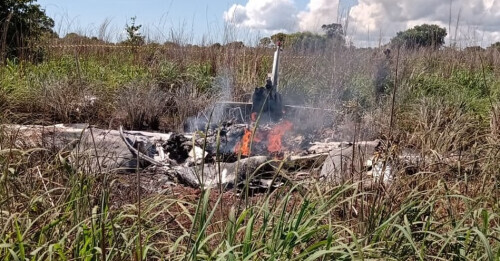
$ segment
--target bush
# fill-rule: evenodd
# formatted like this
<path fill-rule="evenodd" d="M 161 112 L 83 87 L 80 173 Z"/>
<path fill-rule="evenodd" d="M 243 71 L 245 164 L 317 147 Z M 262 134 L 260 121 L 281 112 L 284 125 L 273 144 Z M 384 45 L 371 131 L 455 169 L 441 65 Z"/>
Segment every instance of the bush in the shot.
<path fill-rule="evenodd" d="M 156 68 L 154 72 L 154 76 L 157 83 L 160 87 L 164 88 L 177 87 L 181 85 L 182 83 L 181 73 L 178 67 L 175 63 L 168 61 L 161 61 Z"/>
<path fill-rule="evenodd" d="M 126 128 L 141 130 L 147 129 L 158 130 L 160 125 L 160 117 L 167 113 L 169 105 L 172 103 L 172 95 L 154 84 L 147 82 L 137 82 L 135 83 L 131 83 L 119 90 L 117 101 L 117 111 L 118 117 L 124 117 L 123 122 Z"/>
<path fill-rule="evenodd" d="M 197 88 L 199 92 L 204 92 L 208 91 L 212 84 L 214 76 L 214 73 L 212 69 L 210 64 L 206 63 L 201 63 L 197 64 L 189 65 L 186 71 L 187 77 L 187 81 L 192 82 Z"/>
<path fill-rule="evenodd" d="M 490 87 L 484 82 L 482 72 L 476 71 L 458 69 L 453 71 L 448 80 L 437 73 L 427 74 L 422 74 L 410 79 L 410 84 L 413 89 L 413 93 L 407 101 L 428 97 L 442 98 L 447 102 L 461 107 L 467 112 L 472 112 L 482 117 L 486 120 L 488 116 L 490 108 Z"/>

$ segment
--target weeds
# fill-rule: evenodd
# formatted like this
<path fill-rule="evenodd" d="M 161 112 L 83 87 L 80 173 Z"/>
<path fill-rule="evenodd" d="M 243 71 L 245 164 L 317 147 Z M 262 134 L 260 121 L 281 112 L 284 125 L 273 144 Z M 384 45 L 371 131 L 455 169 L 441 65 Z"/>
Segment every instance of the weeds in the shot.
<path fill-rule="evenodd" d="M 141 83 L 133 83 L 123 89 L 118 101 L 117 107 L 119 112 L 123 112 L 125 117 L 125 126 L 130 129 L 151 129 L 158 130 L 160 122 L 160 117 L 166 113 L 169 106 L 173 102 L 170 94 L 162 90 L 156 86 L 145 86 Z"/>
<path fill-rule="evenodd" d="M 305 183 L 289 184 L 265 194 L 252 197 L 219 191 L 191 189 L 179 186 L 166 188 L 164 192 L 151 194 L 142 190 L 140 179 L 103 172 L 85 165 L 93 161 L 83 154 L 72 160 L 82 163 L 80 167 L 70 164 L 66 154 L 49 148 L 35 149 L 21 145 L 16 134 L 0 127 L 0 260 L 7 260 L 147 260 L 478 260 L 500 260 L 500 226 L 498 142 L 498 53 L 464 53 L 450 50 L 438 51 L 401 52 L 398 66 L 396 98 L 388 92 L 380 104 L 375 103 L 372 81 L 376 68 L 372 66 L 378 55 L 372 49 L 323 52 L 320 58 L 297 57 L 284 53 L 280 89 L 290 101 L 346 111 L 355 110 L 357 130 L 370 127 L 383 135 L 392 124 L 393 143 L 400 147 L 417 149 L 421 161 L 415 174 L 408 175 L 402 166 L 394 166 L 394 183 L 390 186 L 374 186 L 371 190 L 358 183 L 335 184 Z M 38 122 L 42 117 L 51 122 L 87 121 L 107 126 L 124 123 L 131 128 L 159 129 L 165 120 L 169 129 L 179 128 L 184 120 L 209 104 L 225 89 L 214 86 L 215 77 L 228 74 L 234 97 L 241 100 L 256 86 L 261 85 L 269 66 L 268 49 L 245 49 L 180 47 L 161 47 L 135 51 L 80 49 L 77 56 L 60 51 L 50 53 L 49 59 L 39 64 L 9 62 L 0 69 L 0 105 L 2 122 Z M 86 97 L 96 97 L 95 103 L 88 105 Z M 388 116 L 394 108 L 393 125 Z M 484 65 L 477 55 L 485 56 Z M 355 108 L 347 108 L 346 104 L 356 104 Z M 125 186 L 127 178 L 133 186 Z"/>
<path fill-rule="evenodd" d="M 106 186 L 101 173 L 84 173 L 72 167 L 58 153 L 41 150 L 3 149 L 1 153 L 2 175 L 1 185 L 2 201 L 0 256 L 6 259 L 27 259 L 38 260 L 71 258 L 120 260 L 137 258 L 137 253 L 142 253 L 142 259 L 199 260 L 227 260 L 260 259 L 271 260 L 362 259 L 381 259 L 390 260 L 413 259 L 423 260 L 436 259 L 495 260 L 500 257 L 498 204 L 494 189 L 494 180 L 482 178 L 499 166 L 491 164 L 481 166 L 477 174 L 468 180 L 442 175 L 450 172 L 426 172 L 424 166 L 419 174 L 407 176 L 399 172 L 399 179 L 383 192 L 358 190 L 358 184 L 346 184 L 337 186 L 296 184 L 308 189 L 302 194 L 296 193 L 295 187 L 286 186 L 263 195 L 251 198 L 248 206 L 220 205 L 224 195 L 210 190 L 201 191 L 197 199 L 189 199 L 182 189 L 180 194 L 173 191 L 158 195 L 145 195 L 139 209 L 134 199 L 126 199 L 122 206 L 106 200 L 108 192 L 113 199 L 116 177 L 111 176 L 110 186 Z M 138 245 L 139 232 L 143 236 Z M 10 146 L 4 142 L 2 148 Z"/>

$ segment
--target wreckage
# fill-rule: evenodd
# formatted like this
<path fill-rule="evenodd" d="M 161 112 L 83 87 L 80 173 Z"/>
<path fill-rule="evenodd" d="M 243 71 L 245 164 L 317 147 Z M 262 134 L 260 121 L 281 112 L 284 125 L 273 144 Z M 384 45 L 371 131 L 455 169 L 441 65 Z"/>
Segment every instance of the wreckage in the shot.
<path fill-rule="evenodd" d="M 220 133 L 196 134 L 155 133 L 151 132 L 116 130 L 105 130 L 82 124 L 58 124 L 53 126 L 27 125 L 5 125 L 4 130 L 17 136 L 16 147 L 46 147 L 59 150 L 62 156 L 66 157 L 74 168 L 83 170 L 87 173 L 99 173 L 103 172 L 128 174 L 136 172 L 163 175 L 166 181 L 197 188 L 222 187 L 226 189 L 236 188 L 241 189 L 246 187 L 257 191 L 279 186 L 285 183 L 306 179 L 312 181 L 321 180 L 339 184 L 350 180 L 355 181 L 361 178 L 376 181 L 384 174 L 383 182 L 390 182 L 392 174 L 388 165 L 382 173 L 382 161 L 376 159 L 379 141 L 360 142 L 356 144 L 341 142 L 311 142 L 301 147 L 294 139 L 288 139 L 295 143 L 285 142 L 279 154 L 272 150 L 265 149 L 245 155 L 239 144 L 235 145 L 232 151 L 223 152 Z M 248 127 L 235 124 L 228 132 L 235 144 L 244 140 L 236 138 Z M 299 146 L 294 150 L 284 146 Z M 353 177 L 353 173 L 364 176 Z"/>
<path fill-rule="evenodd" d="M 324 141 L 321 142 L 298 122 L 304 121 L 300 114 L 305 111 L 317 113 L 320 109 L 302 107 L 291 105 L 284 105 L 278 89 L 278 68 L 281 48 L 278 44 L 274 57 L 272 74 L 267 77 L 265 86 L 256 88 L 253 94 L 251 103 L 224 102 L 219 104 L 229 117 L 213 124 L 208 120 L 199 124 L 202 128 L 191 128 L 190 132 L 161 134 L 157 133 L 119 130 L 104 130 L 83 125 L 25 126 L 9 126 L 11 130 L 18 131 L 40 143 L 49 143 L 70 153 L 69 158 L 75 168 L 89 168 L 126 173 L 141 171 L 163 174 L 170 181 L 193 187 L 208 187 L 267 189 L 278 186 L 286 182 L 304 179 L 316 180 L 320 179 L 336 183 L 359 180 L 390 182 L 392 174 L 390 163 L 380 156 L 380 142 L 374 141 L 352 143 Z M 324 113 L 331 113 L 331 111 L 320 110 Z"/>

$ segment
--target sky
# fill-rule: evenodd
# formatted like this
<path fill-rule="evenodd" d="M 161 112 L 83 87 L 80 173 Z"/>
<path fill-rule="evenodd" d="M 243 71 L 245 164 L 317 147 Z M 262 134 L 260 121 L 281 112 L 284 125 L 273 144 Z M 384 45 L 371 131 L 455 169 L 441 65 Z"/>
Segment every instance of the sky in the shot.
<path fill-rule="evenodd" d="M 260 38 L 279 32 L 291 33 L 301 31 L 321 32 L 321 24 L 341 23 L 346 30 L 348 40 L 358 47 L 376 46 L 387 43 L 396 33 L 422 23 L 435 23 L 447 29 L 446 45 L 452 43 L 462 47 L 478 45 L 485 47 L 500 40 L 500 0 L 231 0 L 77 0 L 39 0 L 37 1 L 56 22 L 55 31 L 62 36 L 71 32 L 92 36 L 97 36 L 110 41 L 119 41 L 125 39 L 124 28 L 131 17 L 136 17 L 136 24 L 142 25 L 141 32 L 150 41 L 162 42 L 175 40 L 183 43 L 208 44 L 219 42 L 243 41 L 249 44 L 257 43 Z M 101 30 L 103 24 L 107 24 L 106 30 Z"/>

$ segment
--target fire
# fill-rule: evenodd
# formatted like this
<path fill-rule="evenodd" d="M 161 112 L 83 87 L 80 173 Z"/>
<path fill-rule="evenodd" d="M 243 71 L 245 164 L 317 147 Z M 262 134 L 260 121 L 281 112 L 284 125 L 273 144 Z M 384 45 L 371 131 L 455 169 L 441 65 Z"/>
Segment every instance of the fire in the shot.
<path fill-rule="evenodd" d="M 268 135 L 268 143 L 267 148 L 270 153 L 276 153 L 281 151 L 282 149 L 282 136 L 288 131 L 292 129 L 293 125 L 290 121 L 284 121 L 272 128 L 270 131 Z"/>
<path fill-rule="evenodd" d="M 234 151 L 237 153 L 241 152 L 241 155 L 248 156 L 250 155 L 250 146 L 252 135 L 252 131 L 248 130 L 250 129 L 245 129 L 245 130 L 244 134 L 242 138 L 235 146 Z"/>
<path fill-rule="evenodd" d="M 253 142 L 259 143 L 263 140 L 265 139 L 264 133 L 260 131 L 257 130 L 253 138 Z"/>
<path fill-rule="evenodd" d="M 259 144 L 265 144 L 261 142 L 267 141 L 267 151 L 272 154 L 277 154 L 282 151 L 282 136 L 288 131 L 292 129 L 293 125 L 290 121 L 283 121 L 272 128 L 268 131 L 256 130 L 254 135 L 251 129 L 245 128 L 244 133 L 240 141 L 235 145 L 234 150 L 235 153 L 240 153 L 245 156 L 250 156 L 251 152 L 251 148 L 252 138 L 254 143 Z"/>

